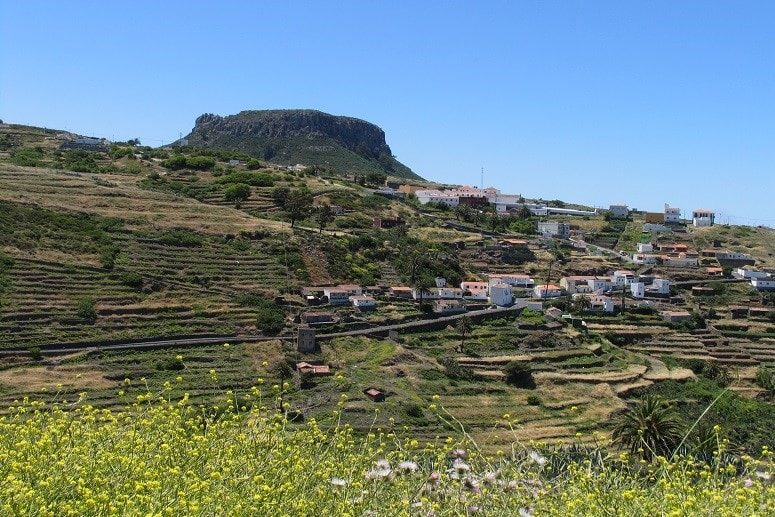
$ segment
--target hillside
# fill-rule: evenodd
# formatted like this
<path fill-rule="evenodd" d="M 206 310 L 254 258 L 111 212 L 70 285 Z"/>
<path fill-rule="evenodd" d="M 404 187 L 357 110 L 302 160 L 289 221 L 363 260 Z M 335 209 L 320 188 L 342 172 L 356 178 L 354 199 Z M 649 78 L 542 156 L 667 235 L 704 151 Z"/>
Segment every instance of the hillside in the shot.
<path fill-rule="evenodd" d="M 311 379 L 294 371 L 284 400 L 305 418 L 325 418 L 345 393 L 342 419 L 360 432 L 392 421 L 408 426 L 416 439 L 431 441 L 445 429 L 427 408 L 438 394 L 446 409 L 487 452 L 509 448 L 514 439 L 566 443 L 584 432 L 583 442 L 594 440 L 591 431 L 607 432 L 616 414 L 636 398 L 669 382 L 685 383 L 703 375 L 698 363 L 726 367 L 741 397 L 766 397 L 757 375 L 775 362 L 775 322 L 766 312 L 735 320 L 728 310 L 731 305 L 761 306 L 770 301 L 735 279 L 710 278 L 705 267 L 683 268 L 653 266 L 654 272 L 678 281 L 715 283 L 713 294 L 693 292 L 690 284 L 674 286 L 675 299 L 622 314 L 585 313 L 586 331 L 534 311 L 500 313 L 475 300 L 466 301 L 473 324 L 463 335 L 457 326 L 461 318 L 437 321 L 431 305 L 390 295 L 386 287 L 413 284 L 412 271 L 419 267 L 423 281 L 440 276 L 456 287 L 462 281 L 485 281 L 490 274 L 523 273 L 537 280 L 556 282 L 565 275 L 601 275 L 630 266 L 616 252 L 607 255 L 534 234 L 539 217 L 499 218 L 489 211 L 459 213 L 438 205 L 420 205 L 416 199 L 379 195 L 382 184 L 367 176 L 345 175 L 323 168 L 297 169 L 247 157 L 244 152 L 197 147 L 158 149 L 127 143 L 104 144 L 96 151 L 62 148 L 70 137 L 60 131 L 0 124 L 0 406 L 34 393 L 46 400 L 87 391 L 87 401 L 97 407 L 115 409 L 123 404 L 119 391 L 132 398 L 170 383 L 169 398 L 177 400 L 187 394 L 194 403 L 215 403 L 227 389 L 243 394 L 260 378 L 278 382 L 274 365 L 303 361 L 330 366 L 332 375 Z M 751 251 L 759 267 L 772 266 L 773 230 L 719 227 L 658 236 L 645 235 L 640 215 L 625 221 L 607 221 L 602 217 L 547 216 L 539 219 L 566 220 L 589 240 L 620 250 L 631 250 L 640 240 L 679 241 L 698 249 L 713 245 Z M 359 310 L 347 304 L 335 306 L 315 297 L 321 286 L 344 283 L 367 287 L 376 299 L 375 310 Z M 298 354 L 293 340 L 307 313 L 331 313 L 332 322 L 317 327 L 322 348 L 314 353 Z M 703 330 L 664 321 L 659 309 L 686 309 L 716 326 Z M 504 371 L 513 362 L 530 366 L 536 386 L 528 388 L 507 383 Z M 133 341 L 191 338 L 210 340 L 175 348 L 166 343 L 152 350 L 134 346 Z M 751 451 L 770 439 L 738 425 L 746 434 L 737 440 Z M 672 388 L 686 397 L 687 419 L 696 416 L 698 393 Z M 511 430 L 492 427 L 506 412 L 524 423 Z M 758 411 L 769 402 L 735 397 L 734 405 Z M 378 405 L 363 394 L 368 386 L 380 387 L 388 397 Z M 97 348 L 56 355 L 53 347 L 70 343 Z M 392 228 L 376 228 L 373 221 L 400 217 L 404 224 Z M 549 302 L 567 311 L 576 311 L 570 296 Z M 404 325 L 397 336 L 372 330 L 388 325 Z M 732 417 L 713 413 L 713 421 L 725 427 Z M 518 249 L 500 242 L 505 236 L 525 243 Z M 516 287 L 515 296 L 529 299 L 533 290 Z M 131 349 L 108 348 L 112 342 L 130 342 Z M 703 258 L 703 266 L 717 266 L 714 258 Z"/>
<path fill-rule="evenodd" d="M 302 164 L 329 167 L 345 173 L 378 172 L 401 178 L 420 179 L 418 175 L 394 158 L 391 149 L 386 143 L 384 131 L 375 125 L 356 118 L 332 115 L 315 110 L 254 110 L 224 117 L 207 113 L 198 117 L 192 132 L 184 138 L 191 146 L 223 150 L 241 151 L 253 157 L 279 164 L 290 165 Z"/>

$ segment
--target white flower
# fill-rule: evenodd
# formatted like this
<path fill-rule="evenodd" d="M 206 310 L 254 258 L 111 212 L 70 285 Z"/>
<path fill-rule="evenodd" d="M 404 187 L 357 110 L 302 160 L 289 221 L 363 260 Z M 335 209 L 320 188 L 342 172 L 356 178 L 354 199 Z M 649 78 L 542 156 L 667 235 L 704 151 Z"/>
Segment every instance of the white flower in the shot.
<path fill-rule="evenodd" d="M 755 474 L 756 476 L 765 481 L 769 481 L 771 478 L 771 474 L 767 472 L 761 471 L 756 471 Z"/>
<path fill-rule="evenodd" d="M 346 486 L 348 482 L 344 479 L 335 477 L 330 479 L 330 483 L 333 485 L 338 487 L 342 487 Z"/>
<path fill-rule="evenodd" d="M 454 450 L 450 453 L 453 458 L 465 459 L 467 452 L 463 449 L 458 448 Z"/>
<path fill-rule="evenodd" d="M 520 508 L 518 512 L 520 517 L 533 517 L 533 513 L 532 509 L 528 508 Z"/>
<path fill-rule="evenodd" d="M 417 463 L 413 461 L 401 461 L 398 466 L 398 470 L 407 473 L 412 473 L 417 471 L 419 467 Z"/>
<path fill-rule="evenodd" d="M 466 477 L 462 482 L 463 486 L 468 490 L 474 493 L 480 493 L 480 488 L 478 480 L 472 477 Z"/>
<path fill-rule="evenodd" d="M 497 481 L 498 475 L 496 472 L 486 472 L 483 477 L 482 480 L 485 484 L 490 485 L 494 484 Z"/>
<path fill-rule="evenodd" d="M 532 461 L 540 466 L 543 466 L 547 461 L 546 457 L 545 457 L 536 451 L 532 451 L 529 453 L 529 457 Z"/>
<path fill-rule="evenodd" d="M 381 459 L 376 462 L 376 468 L 379 469 L 387 469 L 387 470 L 391 469 L 390 463 L 385 459 Z"/>
<path fill-rule="evenodd" d="M 747 489 L 748 488 L 752 487 L 754 483 L 752 479 L 748 478 L 747 477 L 744 481 L 744 485 Z"/>
<path fill-rule="evenodd" d="M 469 465 L 460 459 L 455 459 L 452 465 L 453 470 L 457 471 L 459 473 L 469 472 L 471 469 Z"/>

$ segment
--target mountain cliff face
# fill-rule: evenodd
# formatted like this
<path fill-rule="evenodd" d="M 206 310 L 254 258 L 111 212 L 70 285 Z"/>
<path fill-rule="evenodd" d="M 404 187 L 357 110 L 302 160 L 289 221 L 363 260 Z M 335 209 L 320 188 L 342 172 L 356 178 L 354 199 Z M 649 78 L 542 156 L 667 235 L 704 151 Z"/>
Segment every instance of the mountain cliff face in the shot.
<path fill-rule="evenodd" d="M 327 166 L 345 172 L 380 172 L 404 178 L 420 178 L 415 173 L 395 159 L 385 140 L 385 132 L 377 126 L 356 118 L 332 115 L 314 110 L 262 110 L 258 111 L 243 111 L 236 115 L 224 116 L 205 114 L 197 118 L 192 132 L 186 137 L 191 146 L 239 150 L 258 158 L 277 163 Z"/>

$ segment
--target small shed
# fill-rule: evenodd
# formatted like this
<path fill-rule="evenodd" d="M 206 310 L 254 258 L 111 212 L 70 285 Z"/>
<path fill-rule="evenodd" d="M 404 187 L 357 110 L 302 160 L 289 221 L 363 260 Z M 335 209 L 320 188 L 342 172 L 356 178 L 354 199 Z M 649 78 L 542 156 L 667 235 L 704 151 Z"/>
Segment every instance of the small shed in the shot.
<path fill-rule="evenodd" d="M 318 365 L 312 364 L 305 362 L 299 362 L 296 364 L 296 368 L 299 373 L 305 373 L 310 374 L 315 376 L 322 375 L 328 375 L 331 373 L 329 365 Z"/>
<path fill-rule="evenodd" d="M 749 313 L 749 308 L 746 306 L 729 306 L 729 310 L 731 318 L 736 319 L 740 319 L 747 318 Z"/>
<path fill-rule="evenodd" d="M 385 394 L 381 391 L 375 388 L 371 387 L 364 390 L 363 393 L 373 401 L 378 402 L 383 402 L 385 399 Z"/>

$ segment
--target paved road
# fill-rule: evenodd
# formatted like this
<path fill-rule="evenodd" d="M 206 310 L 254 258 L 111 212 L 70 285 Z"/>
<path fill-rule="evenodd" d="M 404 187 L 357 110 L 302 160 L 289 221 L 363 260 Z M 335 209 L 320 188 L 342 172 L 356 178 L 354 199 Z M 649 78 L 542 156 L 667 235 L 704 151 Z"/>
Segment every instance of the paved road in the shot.
<path fill-rule="evenodd" d="M 138 350 L 162 348 L 189 347 L 228 343 L 234 344 L 277 340 L 278 339 L 292 341 L 294 336 L 268 337 L 262 337 L 242 335 L 222 335 L 197 337 L 149 339 L 139 341 L 91 343 L 64 343 L 40 345 L 41 352 L 45 355 L 104 350 Z M 518 305 L 514 307 L 479 310 L 461 314 L 425 320 L 325 334 L 318 334 L 317 339 L 330 339 L 360 335 L 385 336 L 391 331 L 404 331 L 436 326 L 445 326 L 465 316 L 475 319 L 486 319 L 492 317 L 497 317 L 522 310 Z M 28 354 L 29 348 L 0 349 L 0 356 Z"/>

